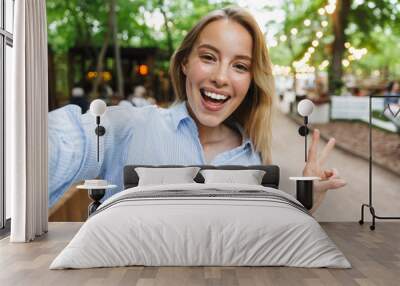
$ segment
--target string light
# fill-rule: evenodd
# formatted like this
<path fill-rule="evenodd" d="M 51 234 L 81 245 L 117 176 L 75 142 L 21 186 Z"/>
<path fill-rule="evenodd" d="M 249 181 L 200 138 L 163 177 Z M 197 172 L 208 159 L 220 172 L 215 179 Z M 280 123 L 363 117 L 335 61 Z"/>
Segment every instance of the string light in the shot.
<path fill-rule="evenodd" d="M 111 73 L 107 71 L 104 71 L 100 73 L 100 74 L 104 81 L 110 81 L 112 77 Z M 90 80 L 92 80 L 98 76 L 98 72 L 96 71 L 89 71 L 87 74 L 87 78 Z"/>
<path fill-rule="evenodd" d="M 372 73 L 373 75 L 377 77 L 378 76 L 380 76 L 380 71 L 378 70 L 374 70 Z"/>
<path fill-rule="evenodd" d="M 329 14 L 333 14 L 336 8 L 336 5 L 329 5 L 325 7 L 326 12 Z"/>
<path fill-rule="evenodd" d="M 297 73 L 298 72 L 305 72 L 303 71 L 310 72 L 311 70 L 315 70 L 314 68 L 309 66 L 307 62 L 309 61 L 317 46 L 319 46 L 319 42 L 318 39 L 321 39 L 324 35 L 322 31 L 317 31 L 315 35 L 317 39 L 315 39 L 311 42 L 311 46 L 307 49 L 307 51 L 299 61 L 297 61 L 293 62 L 293 65 Z M 335 0 L 329 0 L 328 4 L 326 7 L 318 9 L 318 13 L 322 16 L 327 12 L 331 12 L 332 8 L 333 9 L 332 13 L 336 8 Z M 311 25 L 311 20 L 309 19 L 305 19 L 303 23 L 307 27 Z M 323 27 L 327 27 L 328 25 L 328 21 L 324 20 L 319 24 Z M 296 30 L 298 29 L 294 28 L 290 31 L 292 35 L 296 35 L 298 31 Z M 324 63 L 323 67 L 328 64 L 330 63 Z"/>
<path fill-rule="evenodd" d="M 273 74 L 276 75 L 281 75 L 286 76 L 290 75 L 291 71 L 291 67 L 285 66 L 273 65 Z"/>
<path fill-rule="evenodd" d="M 269 41 L 268 46 L 271 47 L 276 47 L 278 44 L 276 40 L 277 39 L 271 39 L 271 41 Z"/>
<path fill-rule="evenodd" d="M 310 73 L 315 71 L 315 68 L 309 65 L 308 62 L 318 46 L 319 46 L 319 39 L 323 38 L 325 32 L 321 31 L 317 31 L 315 34 L 315 38 L 311 41 L 311 44 L 306 51 L 301 59 L 292 63 L 294 70 L 298 73 Z M 342 64 L 344 67 L 348 67 L 352 61 L 361 59 L 365 55 L 369 52 L 366 48 L 358 49 L 352 47 L 350 43 L 346 42 L 344 45 L 346 49 L 348 49 L 349 54 L 348 58 L 342 60 Z M 329 0 L 327 5 L 323 8 L 318 9 L 319 15 L 324 16 L 326 12 L 328 14 L 333 14 L 336 9 L 336 0 Z M 330 65 L 329 60 L 324 60 L 318 67 L 320 71 L 326 68 Z M 320 23 L 321 27 L 326 28 L 330 23 L 326 20 L 322 20 Z M 290 31 L 292 36 L 296 36 L 298 33 L 298 29 L 293 27 Z M 277 68 L 281 75 L 283 68 L 286 68 L 286 74 L 290 73 L 289 67 L 283 67 Z M 303 23 L 307 27 L 311 25 L 311 19 L 305 19 Z M 284 43 L 287 39 L 287 35 L 281 35 L 279 39 Z M 275 40 L 276 45 L 269 45 L 272 46 L 276 46 L 277 44 Z"/>
<path fill-rule="evenodd" d="M 348 60 L 350 61 L 359 60 L 368 53 L 368 50 L 366 48 L 358 49 L 354 48 L 356 47 L 350 46 L 352 45 L 348 42 L 347 41 L 344 45 L 346 49 L 347 48 L 350 55 L 348 56 Z"/>
<path fill-rule="evenodd" d="M 315 68 L 311 66 L 310 66 L 303 60 L 299 61 L 297 61 L 293 62 L 293 65 L 296 71 L 296 73 L 313 73 L 315 72 Z"/>
<path fill-rule="evenodd" d="M 333 14 L 336 9 L 336 0 L 329 0 L 328 3 L 328 5 L 324 8 L 327 13 L 329 14 Z"/>
<path fill-rule="evenodd" d="M 319 69 L 322 70 L 326 68 L 327 66 L 328 68 L 329 62 L 328 60 L 324 60 L 319 66 Z"/>
<path fill-rule="evenodd" d="M 145 76 L 149 73 L 149 69 L 147 65 L 143 64 L 140 64 L 137 69 L 137 71 L 141 76 Z"/>

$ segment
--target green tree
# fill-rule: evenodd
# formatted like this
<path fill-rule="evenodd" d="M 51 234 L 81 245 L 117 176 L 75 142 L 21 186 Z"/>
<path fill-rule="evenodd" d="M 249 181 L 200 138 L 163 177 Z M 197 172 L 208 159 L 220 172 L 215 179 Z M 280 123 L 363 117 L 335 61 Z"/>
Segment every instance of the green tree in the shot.
<path fill-rule="evenodd" d="M 88 58 L 92 58 L 92 66 L 99 70 L 99 64 L 103 65 L 102 55 L 113 40 L 113 46 L 130 47 L 159 47 L 161 56 L 156 65 L 167 70 L 169 57 L 195 22 L 209 11 L 231 4 L 233 1 L 222 1 L 210 3 L 206 0 L 195 0 L 191 1 L 181 0 L 172 1 L 156 0 L 115 0 L 116 19 L 113 25 L 113 18 L 110 25 L 109 1 L 103 0 L 47 0 L 48 32 L 49 45 L 56 55 L 65 55 L 71 47 L 82 46 L 87 49 Z M 109 33 L 109 27 L 118 27 L 117 33 Z M 161 20 L 161 24 L 154 21 L 157 17 Z"/>
<path fill-rule="evenodd" d="M 271 57 L 273 62 L 277 64 L 290 66 L 293 72 L 293 89 L 296 90 L 296 78 L 297 72 L 294 63 L 302 57 L 310 45 L 314 35 L 313 31 L 320 27 L 311 27 L 308 29 L 300 29 L 306 19 L 310 20 L 310 23 L 316 23 L 317 18 L 317 14 L 313 13 L 322 5 L 323 0 L 313 1 L 312 4 L 306 5 L 304 1 L 300 0 L 285 0 L 281 7 L 285 14 L 285 20 L 283 23 L 282 27 L 279 27 L 282 35 L 286 36 L 286 40 L 284 41 L 284 45 L 279 45 L 279 50 L 272 49 Z M 263 9 L 268 10 L 274 9 L 272 6 L 266 5 Z M 267 24 L 267 28 L 275 22 L 270 20 Z"/>
<path fill-rule="evenodd" d="M 329 90 L 331 94 L 337 93 L 342 85 L 342 78 L 343 70 L 342 61 L 347 53 L 344 44 L 349 41 L 355 47 L 366 47 L 369 51 L 368 55 L 353 64 L 355 68 L 363 69 L 364 73 L 367 69 L 376 68 L 387 70 L 385 74 L 390 78 L 390 73 L 398 74 L 399 57 L 397 53 L 387 52 L 387 46 L 395 47 L 399 43 L 400 27 L 398 23 L 400 19 L 400 5 L 397 1 L 389 0 L 362 1 L 342 0 L 337 0 L 335 12 L 328 18 L 326 12 L 324 16 L 319 15 L 319 10 L 327 5 L 328 1 L 318 0 L 314 1 L 294 0 L 286 3 L 283 7 L 286 13 L 286 18 L 282 26 L 282 33 L 288 36 L 289 40 L 281 44 L 276 48 L 271 48 L 271 54 L 274 60 L 279 63 L 291 64 L 303 56 L 312 41 L 315 37 L 315 33 L 322 28 L 317 24 L 324 20 L 329 20 L 329 33 L 325 34 L 310 61 L 315 66 L 321 63 L 328 54 L 330 64 L 328 69 L 329 81 Z M 291 39 L 290 30 L 296 27 L 299 31 L 295 39 Z M 311 25 L 306 26 L 302 23 L 306 19 L 311 19 Z M 386 37 L 379 36 L 379 31 L 386 31 Z"/>
<path fill-rule="evenodd" d="M 343 86 L 342 79 L 343 72 L 342 65 L 342 61 L 345 50 L 345 46 L 344 45 L 347 40 L 347 35 L 345 34 L 345 30 L 348 26 L 350 9 L 351 4 L 351 0 L 336 0 L 336 7 L 335 11 L 332 16 L 332 21 L 333 33 L 334 37 L 332 45 L 332 56 L 331 64 L 329 67 L 329 83 L 328 88 L 330 94 L 333 94 L 339 90 Z"/>

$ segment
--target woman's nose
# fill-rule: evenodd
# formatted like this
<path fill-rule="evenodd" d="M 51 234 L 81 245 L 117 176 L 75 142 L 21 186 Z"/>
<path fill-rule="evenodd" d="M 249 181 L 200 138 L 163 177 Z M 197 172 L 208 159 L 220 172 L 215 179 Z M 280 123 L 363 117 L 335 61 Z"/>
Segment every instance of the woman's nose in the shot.
<path fill-rule="evenodd" d="M 220 66 L 216 67 L 212 76 L 211 81 L 218 87 L 222 87 L 228 84 L 228 68 L 223 65 L 218 65 Z"/>

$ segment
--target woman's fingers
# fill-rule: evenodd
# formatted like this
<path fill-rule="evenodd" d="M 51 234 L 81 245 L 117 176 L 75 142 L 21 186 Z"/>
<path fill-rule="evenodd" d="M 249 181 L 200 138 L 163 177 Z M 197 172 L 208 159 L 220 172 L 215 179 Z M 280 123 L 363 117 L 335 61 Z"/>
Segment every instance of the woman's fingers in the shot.
<path fill-rule="evenodd" d="M 328 142 L 325 146 L 321 153 L 321 154 L 319 158 L 319 162 L 322 166 L 324 164 L 329 154 L 334 147 L 336 142 L 334 138 L 330 138 Z"/>
<path fill-rule="evenodd" d="M 312 140 L 310 147 L 308 151 L 308 161 L 313 162 L 318 162 L 321 166 L 325 163 L 328 156 L 334 147 L 336 142 L 335 138 L 330 138 L 328 142 L 325 146 L 321 153 L 321 154 L 318 159 L 318 147 L 320 135 L 319 129 L 315 129 L 313 133 Z"/>
<path fill-rule="evenodd" d="M 330 169 L 324 170 L 324 174 L 326 178 L 340 178 L 338 171 L 336 168 L 334 168 Z"/>
<path fill-rule="evenodd" d="M 324 178 L 329 178 L 333 176 L 333 171 L 331 170 L 324 170 Z"/>
<path fill-rule="evenodd" d="M 340 178 L 340 176 L 338 170 L 336 168 L 332 168 L 333 174 L 332 178 Z"/>
<path fill-rule="evenodd" d="M 318 129 L 315 129 L 312 136 L 312 140 L 308 153 L 308 161 L 315 162 L 317 161 L 318 149 L 318 145 L 319 141 L 320 133 Z"/>
<path fill-rule="evenodd" d="M 343 179 L 339 178 L 336 178 L 328 180 L 331 181 L 330 184 L 330 189 L 335 189 L 340 188 L 346 185 L 348 183 Z"/>
<path fill-rule="evenodd" d="M 344 179 L 338 178 L 329 178 L 331 179 L 315 182 L 315 190 L 318 191 L 326 191 L 332 189 L 337 189 L 342 187 L 346 185 L 347 183 Z"/>

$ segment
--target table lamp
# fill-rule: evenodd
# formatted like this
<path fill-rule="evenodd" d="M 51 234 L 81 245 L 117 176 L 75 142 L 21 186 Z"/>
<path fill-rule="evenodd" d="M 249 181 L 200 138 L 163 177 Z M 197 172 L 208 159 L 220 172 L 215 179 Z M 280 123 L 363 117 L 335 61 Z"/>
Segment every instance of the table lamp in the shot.
<path fill-rule="evenodd" d="M 100 117 L 105 113 L 106 109 L 106 104 L 103 100 L 99 99 L 95 99 L 97 100 L 92 101 L 90 105 L 90 111 L 92 115 L 96 117 L 96 122 L 97 126 L 95 130 L 95 134 L 97 135 L 97 160 L 99 163 L 99 137 L 104 135 L 106 131 L 104 127 L 100 125 Z"/>
<path fill-rule="evenodd" d="M 313 181 L 321 179 L 318 177 L 290 177 L 290 180 L 296 180 L 296 197 L 298 201 L 299 201 L 309 210 L 313 207 Z M 298 131 L 300 135 L 305 137 L 305 162 L 307 162 L 307 135 L 309 134 L 308 121 L 308 116 L 310 116 L 314 109 L 314 105 L 311 100 L 307 99 L 303 99 L 305 100 L 300 101 L 297 108 L 299 114 L 304 117 L 304 125 L 300 126 Z"/>
<path fill-rule="evenodd" d="M 95 179 L 85 180 L 84 184 L 76 187 L 79 189 L 87 189 L 89 196 L 93 201 L 88 207 L 88 216 L 92 215 L 97 209 L 101 204 L 100 200 L 104 197 L 106 190 L 117 187 L 116 185 L 108 184 L 107 180 Z M 106 129 L 100 125 L 100 118 L 106 111 L 107 107 L 105 102 L 99 99 L 93 100 L 90 105 L 90 111 L 92 115 L 96 117 L 96 124 L 95 133 L 97 137 L 97 162 L 99 162 L 99 137 L 104 135 L 106 133 Z"/>
<path fill-rule="evenodd" d="M 299 130 L 298 130 L 300 135 L 305 137 L 305 162 L 307 162 L 307 135 L 309 134 L 308 123 L 308 116 L 313 112 L 314 106 L 314 105 L 311 100 L 307 99 L 304 99 L 299 102 L 297 109 L 299 114 L 304 117 L 304 125 L 300 126 Z"/>

